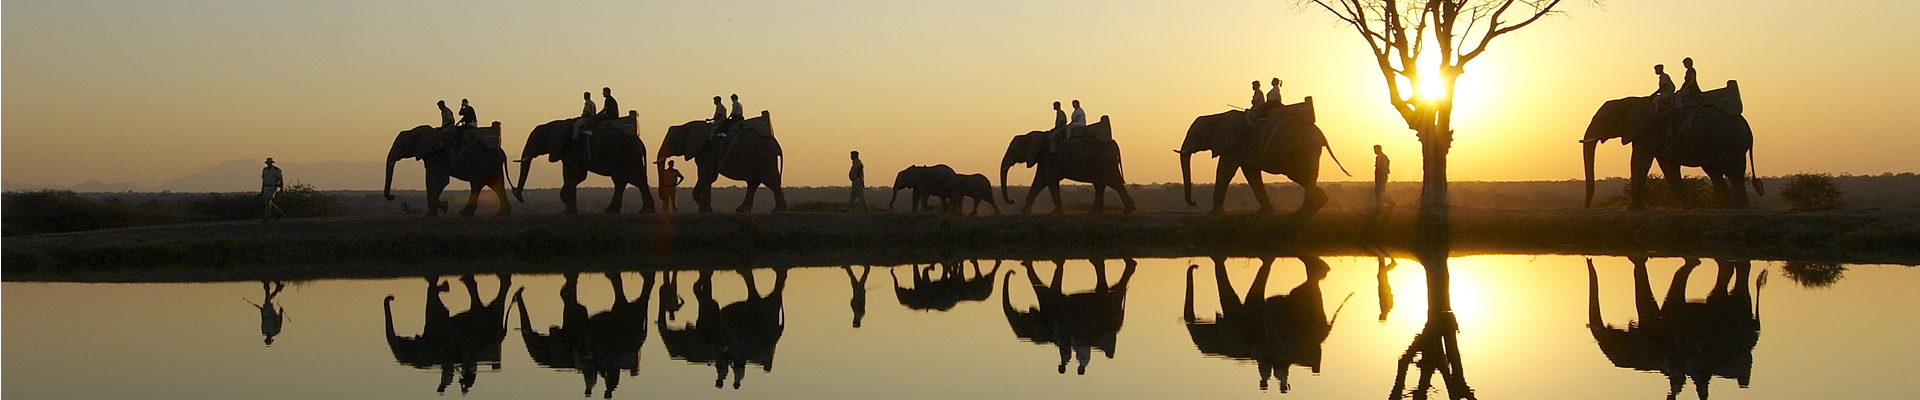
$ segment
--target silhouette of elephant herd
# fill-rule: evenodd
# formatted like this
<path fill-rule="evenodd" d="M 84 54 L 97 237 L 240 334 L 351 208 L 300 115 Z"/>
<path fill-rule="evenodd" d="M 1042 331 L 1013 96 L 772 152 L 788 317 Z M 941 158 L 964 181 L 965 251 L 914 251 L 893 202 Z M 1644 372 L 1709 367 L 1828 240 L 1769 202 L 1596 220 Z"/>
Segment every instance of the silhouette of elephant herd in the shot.
<path fill-rule="evenodd" d="M 612 307 L 594 314 L 579 300 L 579 272 L 565 274 L 559 293 L 559 325 L 536 327 L 523 288 L 510 292 L 512 275 L 501 274 L 490 300 L 484 299 L 473 274 L 459 277 L 469 297 L 469 309 L 454 315 L 439 296 L 452 288 L 439 277 L 426 277 L 424 324 L 418 334 L 403 337 L 394 326 L 391 294 L 384 301 L 386 340 L 395 360 L 404 366 L 441 371 L 437 391 L 444 393 L 457 379 L 463 394 L 475 385 L 480 368 L 501 369 L 501 347 L 511 322 L 508 305 L 517 306 L 520 335 L 532 362 L 546 368 L 577 371 L 583 377 L 584 395 L 591 396 L 598 385 L 609 399 L 624 376 L 638 376 L 642 346 L 653 327 L 671 359 L 714 367 L 714 388 L 740 387 L 749 365 L 772 373 L 777 348 L 787 324 L 784 300 L 788 268 L 775 268 L 771 290 L 758 288 L 753 269 L 739 269 L 746 297 L 723 304 L 714 296 L 714 270 L 684 271 L 698 276 L 690 287 L 698 314 L 689 320 L 678 316 L 685 304 L 678 279 L 683 272 L 638 272 L 643 281 L 636 297 L 619 272 L 604 273 L 613 291 Z M 1599 278 L 1589 258 L 1588 325 L 1601 353 L 1619 368 L 1657 372 L 1669 379 L 1669 396 L 1679 393 L 1690 380 L 1701 398 L 1707 398 L 1709 381 L 1715 375 L 1748 387 L 1760 325 L 1758 292 L 1748 286 L 1751 261 L 1718 259 L 1718 273 L 1704 302 L 1689 301 L 1684 289 L 1699 260 L 1684 257 L 1661 304 L 1650 288 L 1646 257 L 1631 257 L 1637 319 L 1623 327 L 1605 323 L 1601 315 Z M 1117 280 L 1109 281 L 1106 259 L 1089 259 L 1096 282 L 1091 290 L 1068 293 L 1061 283 L 1070 266 L 1066 260 L 1054 260 L 1049 280 L 1030 260 L 1001 276 L 1001 260 L 984 272 L 979 260 L 905 266 L 908 285 L 891 269 L 897 302 L 911 310 L 943 311 L 991 299 L 996 278 L 1001 282 L 1001 306 L 1014 339 L 1053 347 L 1059 352 L 1058 373 L 1086 374 L 1094 350 L 1114 359 L 1125 315 L 1128 288 L 1137 263 L 1127 258 Z M 1269 295 L 1266 290 L 1276 259 L 1264 257 L 1242 297 L 1229 277 L 1224 256 L 1211 258 L 1219 310 L 1209 317 L 1196 313 L 1196 264 L 1187 268 L 1182 320 L 1196 349 L 1202 356 L 1250 362 L 1258 368 L 1260 390 L 1290 391 L 1289 371 L 1296 366 L 1320 373 L 1323 347 L 1347 302 L 1342 300 L 1329 317 L 1320 285 L 1331 269 L 1320 257 L 1298 256 L 1306 278 L 1284 294 Z M 853 328 L 859 328 L 865 312 L 867 273 L 844 266 L 852 291 Z M 1018 276 L 1025 275 L 1034 302 L 1023 309 L 1012 300 Z M 1391 296 L 1384 272 L 1379 275 L 1382 298 Z M 659 292 L 650 324 L 648 308 L 657 285 Z M 1391 308 L 1390 301 L 1381 303 L 1381 320 Z M 1766 274 L 1761 273 L 1757 285 L 1765 286 Z"/>
<path fill-rule="evenodd" d="M 636 111 L 623 117 L 594 119 L 597 134 L 581 135 L 574 127 L 583 117 L 557 120 L 534 127 L 519 158 L 520 181 L 512 182 L 498 121 L 487 127 L 438 129 L 424 125 L 397 134 L 386 158 L 386 198 L 391 201 L 392 173 L 396 161 L 412 157 L 425 163 L 428 217 L 448 209 L 440 194 L 453 178 L 472 184 L 463 215 L 472 216 L 482 187 L 497 193 L 500 215 L 510 214 L 511 206 L 505 190 L 511 185 L 514 200 L 525 202 L 522 194 L 533 160 L 541 156 L 562 164 L 564 180 L 559 195 L 567 213 L 577 213 L 577 186 L 592 173 L 613 179 L 613 197 L 605 212 L 620 213 L 626 185 L 639 187 L 643 213 L 657 210 L 649 185 L 648 154 L 639 134 Z M 1607 101 L 1594 116 L 1582 139 L 1587 186 L 1587 208 L 1592 204 L 1596 144 L 1614 138 L 1632 146 L 1629 209 L 1644 209 L 1644 185 L 1649 169 L 1657 162 L 1671 187 L 1691 206 L 1694 202 L 1682 186 L 1680 167 L 1700 167 L 1708 174 L 1720 204 L 1734 209 L 1747 207 L 1746 180 L 1762 195 L 1765 189 L 1752 171 L 1752 131 L 1741 111 L 1737 82 L 1729 81 L 1726 88 L 1703 92 L 1697 105 L 1675 110 L 1649 95 Z M 1253 116 L 1241 109 L 1197 117 L 1190 126 L 1178 149 L 1185 200 L 1193 207 L 1191 156 L 1204 150 L 1217 160 L 1210 212 L 1223 213 L 1227 191 L 1236 175 L 1244 175 L 1263 214 L 1273 212 L 1263 181 L 1263 174 L 1283 175 L 1303 188 L 1304 198 L 1296 214 L 1310 215 L 1326 204 L 1327 194 L 1318 186 L 1322 150 L 1332 157 L 1332 146 L 1316 123 L 1312 96 L 1298 104 L 1280 104 L 1277 99 Z M 693 160 L 698 170 L 692 194 L 700 212 L 711 212 L 711 186 L 721 176 L 747 183 L 746 197 L 736 211 L 750 213 L 758 187 L 765 184 L 774 196 L 774 213 L 788 210 L 782 183 L 784 156 L 767 111 L 716 130 L 716 120 L 697 120 L 668 128 L 652 163 L 678 156 Z M 1109 116 L 1103 116 L 1061 141 L 1056 130 L 1038 130 L 1012 137 L 1000 163 L 1001 198 L 1010 205 L 1007 171 L 1017 163 L 1036 170 L 1020 211 L 1029 213 L 1042 188 L 1050 193 L 1055 213 L 1063 212 L 1059 183 L 1066 179 L 1094 186 L 1093 213 L 1105 211 L 1105 193 L 1109 187 L 1119 194 L 1123 213 L 1136 209 L 1126 187 L 1119 148 Z M 892 190 L 912 190 L 912 211 L 928 210 L 930 197 L 940 197 L 943 212 L 959 213 L 963 200 L 973 199 L 973 214 L 983 201 L 999 214 L 986 175 L 960 174 L 945 165 L 915 166 L 900 171 Z"/>

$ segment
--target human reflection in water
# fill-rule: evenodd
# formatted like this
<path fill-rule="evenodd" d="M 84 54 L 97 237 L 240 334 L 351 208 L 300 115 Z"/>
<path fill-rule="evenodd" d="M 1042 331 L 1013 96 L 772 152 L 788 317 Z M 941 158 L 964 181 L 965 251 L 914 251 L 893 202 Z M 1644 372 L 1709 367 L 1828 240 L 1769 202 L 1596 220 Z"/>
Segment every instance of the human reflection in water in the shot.
<path fill-rule="evenodd" d="M 437 276 L 427 276 L 425 319 L 421 334 L 404 338 L 396 333 L 392 317 L 393 294 L 386 296 L 384 305 L 386 336 L 388 344 L 396 360 L 402 364 L 422 369 L 439 368 L 442 374 L 436 392 L 444 393 L 458 371 L 461 393 L 469 392 L 477 377 L 477 367 L 484 363 L 495 369 L 500 368 L 501 352 L 500 346 L 506 334 L 505 299 L 512 280 L 510 274 L 499 274 L 499 290 L 489 304 L 481 300 L 474 275 L 468 274 L 460 278 L 470 297 L 469 309 L 453 316 L 440 298 L 440 293 L 449 291 L 450 287 Z"/>
<path fill-rule="evenodd" d="M 1098 347 L 1109 360 L 1114 357 L 1117 345 L 1117 334 L 1123 324 L 1127 287 L 1138 263 L 1131 259 L 1124 259 L 1125 269 L 1117 283 L 1109 286 L 1105 271 L 1106 259 L 1091 259 L 1097 279 L 1095 288 L 1089 292 L 1065 294 L 1061 287 L 1065 266 L 1064 260 L 1054 260 L 1055 268 L 1051 282 L 1043 282 L 1030 261 L 1022 261 L 1039 306 L 1030 307 L 1025 311 L 1015 310 L 1008 295 L 1012 288 L 1010 281 L 1015 272 L 1009 271 L 1004 280 L 1002 293 L 1003 310 L 1016 337 L 1038 344 L 1054 344 L 1059 349 L 1060 361 L 1056 372 L 1064 374 L 1067 366 L 1073 359 L 1078 358 L 1077 374 L 1084 375 L 1091 358 L 1091 350 Z"/>
<path fill-rule="evenodd" d="M 1385 322 L 1394 306 L 1394 299 L 1391 286 L 1389 273 L 1398 266 L 1398 259 L 1391 256 L 1384 248 L 1369 244 L 1362 247 L 1374 256 L 1378 264 L 1378 268 L 1376 273 L 1378 300 L 1380 312 L 1378 318 L 1378 322 Z"/>
<path fill-rule="evenodd" d="M 585 386 L 583 396 L 590 396 L 598 378 L 605 381 L 604 398 L 611 398 L 621 379 L 620 372 L 625 369 L 630 377 L 638 374 L 640 350 L 647 337 L 646 307 L 650 299 L 655 278 L 652 271 L 642 273 L 644 280 L 639 297 L 629 300 L 621 273 L 607 271 L 604 276 L 610 281 L 614 294 L 614 302 L 609 310 L 588 317 L 588 310 L 578 299 L 578 273 L 568 273 L 558 295 L 563 303 L 562 325 L 549 327 L 544 335 L 534 328 L 523 296 L 524 288 L 515 292 L 514 300 L 519 306 L 522 337 L 529 354 L 537 364 L 551 368 L 575 369 L 582 374 Z"/>
<path fill-rule="evenodd" d="M 939 263 L 940 275 L 938 280 L 934 279 L 933 273 L 935 265 L 920 266 L 916 265 L 909 267 L 913 284 L 912 288 L 902 287 L 893 269 L 889 269 L 889 273 L 893 280 L 896 297 L 900 304 L 914 310 L 927 310 L 948 311 L 962 301 L 984 301 L 990 298 L 993 290 L 993 277 L 997 275 L 1000 268 L 1000 261 L 996 260 L 992 271 L 983 274 L 978 260 L 973 260 L 973 278 L 966 278 L 965 261 L 955 260 Z"/>
<path fill-rule="evenodd" d="M 1261 265 L 1243 298 L 1236 295 L 1226 270 L 1224 257 L 1213 257 L 1214 272 L 1221 311 L 1210 321 L 1202 321 L 1195 315 L 1194 276 L 1197 265 L 1190 265 L 1187 274 L 1184 318 L 1192 340 L 1203 354 L 1256 361 L 1261 378 L 1259 385 L 1261 390 L 1269 389 L 1269 379 L 1277 379 L 1281 393 L 1290 392 L 1289 371 L 1292 365 L 1306 366 L 1314 373 L 1319 373 L 1322 356 L 1321 348 L 1338 316 L 1338 309 L 1332 320 L 1327 319 L 1320 286 L 1331 267 L 1318 257 L 1302 257 L 1307 279 L 1286 294 L 1267 297 L 1265 291 L 1274 260 L 1270 257 L 1261 259 Z"/>
<path fill-rule="evenodd" d="M 667 324 L 668 318 L 661 318 L 658 322 L 662 340 L 671 357 L 693 363 L 714 365 L 716 373 L 715 388 L 723 387 L 729 371 L 734 375 L 733 388 L 740 388 L 747 364 L 759 364 L 765 372 L 772 372 L 775 348 L 784 330 L 784 314 L 783 299 L 787 268 L 775 268 L 776 278 L 774 289 L 764 297 L 757 289 L 751 270 L 739 271 L 747 288 L 748 298 L 721 308 L 712 295 L 712 271 L 703 270 L 692 288 L 698 303 L 698 315 L 695 323 L 676 328 Z"/>
<path fill-rule="evenodd" d="M 1649 282 L 1645 257 L 1628 257 L 1634 266 L 1634 296 L 1638 320 L 1622 328 L 1603 323 L 1599 299 L 1599 284 L 1592 260 L 1588 258 L 1589 278 L 1588 316 L 1590 329 L 1603 354 L 1618 367 L 1646 371 L 1657 371 L 1666 376 L 1669 383 L 1668 399 L 1675 399 L 1690 379 L 1699 398 L 1708 399 L 1710 378 L 1714 376 L 1735 380 L 1741 389 L 1749 386 L 1752 371 L 1753 355 L 1760 329 L 1756 299 L 1747 286 L 1752 262 L 1745 260 L 1715 260 L 1718 270 L 1714 283 L 1704 302 L 1688 302 L 1685 292 L 1689 276 L 1701 262 L 1694 258 L 1686 258 L 1682 267 L 1677 270 L 1662 302 L 1656 304 Z M 1758 280 L 1764 284 L 1765 271 Z"/>
<path fill-rule="evenodd" d="M 866 288 L 868 276 L 871 270 L 871 266 L 862 266 L 859 274 L 855 274 L 852 266 L 843 266 L 843 270 L 847 274 L 852 291 L 851 298 L 849 302 L 852 313 L 852 328 L 860 328 L 866 310 L 867 289 Z"/>
<path fill-rule="evenodd" d="M 278 281 L 272 281 L 262 280 L 263 300 L 260 304 L 255 304 L 250 301 L 247 302 L 259 311 L 261 319 L 261 332 L 264 337 L 264 345 L 271 346 L 274 341 L 274 337 L 281 333 L 285 317 L 285 311 L 283 306 L 277 306 L 274 302 L 275 297 L 285 288 L 285 283 Z"/>

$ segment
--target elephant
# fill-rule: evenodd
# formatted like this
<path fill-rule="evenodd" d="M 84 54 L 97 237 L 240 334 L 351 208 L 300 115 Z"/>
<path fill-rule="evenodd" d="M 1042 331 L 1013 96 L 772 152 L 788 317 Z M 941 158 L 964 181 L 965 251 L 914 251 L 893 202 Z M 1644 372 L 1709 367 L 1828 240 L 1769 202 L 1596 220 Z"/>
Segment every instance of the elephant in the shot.
<path fill-rule="evenodd" d="M 1097 277 L 1096 286 L 1091 292 L 1065 294 L 1060 287 L 1065 267 L 1063 260 L 1054 260 L 1056 267 L 1050 283 L 1042 282 L 1030 260 L 1022 262 L 1039 304 L 1022 312 L 1013 306 L 1008 294 L 1011 290 L 1011 279 L 1017 273 L 1010 271 L 1003 277 L 1002 290 L 1003 311 L 1016 337 L 1037 344 L 1054 344 L 1058 349 L 1061 359 L 1056 371 L 1064 375 L 1068 362 L 1077 357 L 1079 361 L 1076 374 L 1084 375 L 1091 358 L 1091 349 L 1098 348 L 1110 359 L 1114 357 L 1117 346 L 1117 334 L 1124 322 L 1125 302 L 1128 284 L 1137 264 L 1133 259 L 1125 259 L 1125 270 L 1116 284 L 1109 286 L 1106 277 L 1104 259 L 1091 259 Z"/>
<path fill-rule="evenodd" d="M 655 211 L 655 203 L 650 191 L 645 145 L 637 134 L 637 112 L 629 111 L 629 116 L 603 122 L 604 129 L 594 130 L 599 134 L 587 135 L 577 139 L 569 139 L 573 134 L 573 125 L 578 118 L 561 119 L 537 126 L 529 135 L 521 156 L 516 162 L 520 163 L 520 180 L 513 191 L 515 198 L 523 202 L 521 195 L 530 171 L 532 160 L 542 155 L 553 155 L 548 159 L 562 163 L 563 181 L 560 196 L 567 214 L 577 214 L 577 187 L 591 173 L 609 177 L 614 182 L 613 197 L 604 213 L 620 213 L 625 189 L 630 183 L 637 188 L 643 201 L 640 212 L 646 213 Z"/>
<path fill-rule="evenodd" d="M 461 133 L 439 130 L 423 125 L 398 133 L 386 158 L 385 185 L 383 191 L 385 199 L 392 202 L 392 180 L 395 163 L 401 159 L 410 157 L 423 161 L 426 171 L 427 209 L 424 215 L 432 217 L 447 209 L 446 203 L 440 200 L 440 195 L 451 179 L 458 179 L 472 183 L 467 205 L 460 213 L 464 216 L 472 216 L 476 210 L 480 190 L 484 187 L 491 188 L 498 197 L 498 215 L 509 215 L 512 209 L 504 187 L 513 183 L 507 175 L 506 156 L 498 144 L 500 125 L 496 120 L 489 128 L 468 128 L 466 135 L 476 139 L 463 141 L 457 139 Z"/>
<path fill-rule="evenodd" d="M 910 190 L 910 201 L 913 212 L 917 212 L 932 207 L 928 203 L 929 197 L 941 193 L 948 178 L 957 175 L 953 169 L 944 164 L 938 164 L 931 166 L 911 166 L 898 173 L 892 187 L 892 194 L 889 204 L 889 209 L 894 208 L 898 194 L 902 190 Z M 942 195 L 942 209 L 947 205 L 946 198 Z"/>
<path fill-rule="evenodd" d="M 1743 115 L 1720 107 L 1709 105 L 1688 108 L 1679 112 L 1660 112 L 1656 110 L 1656 99 L 1649 97 L 1628 97 L 1606 101 L 1593 117 L 1581 141 L 1586 182 L 1585 208 L 1592 208 L 1594 192 L 1594 161 L 1597 144 L 1619 137 L 1623 145 L 1633 145 L 1630 160 L 1630 210 L 1645 209 L 1645 183 L 1651 166 L 1657 162 L 1671 189 L 1687 204 L 1694 202 L 1683 184 L 1680 167 L 1701 167 L 1711 181 L 1716 195 L 1730 208 L 1745 208 L 1750 205 L 1745 189 L 1748 178 L 1759 195 L 1765 195 L 1764 186 L 1749 166 L 1753 165 L 1753 136 L 1751 127 Z M 1738 91 L 1737 81 L 1728 81 L 1728 87 L 1702 93 L 1708 98 L 1731 98 L 1737 105 Z"/>
<path fill-rule="evenodd" d="M 1268 297 L 1264 295 L 1274 258 L 1262 258 L 1260 267 L 1244 298 L 1236 296 L 1226 270 L 1224 257 L 1212 257 L 1221 311 L 1211 321 L 1199 320 L 1194 309 L 1194 272 L 1199 266 L 1191 264 L 1187 271 L 1184 320 L 1193 341 L 1202 354 L 1256 361 L 1261 378 L 1259 389 L 1268 390 L 1268 379 L 1277 379 L 1281 393 L 1290 392 L 1289 371 L 1295 365 L 1306 367 L 1316 374 L 1320 372 L 1323 344 L 1338 316 L 1338 311 L 1330 321 L 1325 313 L 1320 284 L 1330 270 L 1329 265 L 1318 257 L 1301 257 L 1308 278 L 1286 294 Z"/>
<path fill-rule="evenodd" d="M 1016 164 L 1025 163 L 1029 167 L 1037 167 L 1021 213 L 1030 213 L 1035 199 L 1043 188 L 1048 189 L 1054 204 L 1053 214 L 1063 213 L 1059 183 L 1064 179 L 1093 184 L 1094 190 L 1093 214 L 1104 212 L 1104 190 L 1110 187 L 1118 193 L 1123 203 L 1123 214 L 1135 211 L 1134 201 L 1126 189 L 1119 146 L 1111 137 L 1109 116 L 1102 116 L 1099 122 L 1085 127 L 1084 133 L 1062 141 L 1055 151 L 1047 151 L 1052 131 L 1034 131 L 1014 137 L 1009 144 L 1000 164 L 1000 177 L 1003 197 L 1008 204 L 1015 204 L 1007 188 L 1007 171 Z"/>
<path fill-rule="evenodd" d="M 499 274 L 499 289 L 491 303 L 482 303 L 474 276 L 470 274 L 460 277 L 470 297 L 470 309 L 453 316 L 440 298 L 439 293 L 449 291 L 449 287 L 437 277 L 427 276 L 425 322 L 421 334 L 409 337 L 398 336 L 394 326 L 391 305 L 396 296 L 388 295 L 384 299 L 385 331 L 387 342 L 396 360 L 403 365 L 423 369 L 440 368 L 441 374 L 437 392 L 444 393 L 458 371 L 461 393 L 467 393 L 477 380 L 477 369 L 480 364 L 487 364 L 497 370 L 501 364 L 501 344 L 506 334 L 505 297 L 511 284 L 511 275 Z"/>
<path fill-rule="evenodd" d="M 955 175 L 946 180 L 940 193 L 944 199 L 951 199 L 948 212 L 954 214 L 959 214 L 966 199 L 973 198 L 973 207 L 969 215 L 977 215 L 979 206 L 982 202 L 989 205 L 996 216 L 1001 213 L 991 194 L 992 182 L 988 177 L 982 174 L 969 174 L 967 175 Z"/>
<path fill-rule="evenodd" d="M 701 213 L 713 212 L 710 204 L 712 183 L 721 176 L 743 181 L 747 184 L 745 199 L 735 212 L 751 213 L 755 193 L 760 185 L 765 184 L 773 194 L 775 202 L 774 213 L 786 212 L 787 204 L 781 184 L 783 165 L 782 149 L 772 130 L 769 114 L 763 110 L 760 116 L 732 124 L 726 135 L 718 137 L 712 132 L 712 121 L 698 120 L 669 128 L 656 158 L 662 160 L 674 156 L 681 156 L 694 160 L 698 168 L 697 179 L 692 192 Z"/>
<path fill-rule="evenodd" d="M 750 269 L 739 271 L 749 292 L 746 299 L 721 307 L 714 298 L 712 292 L 712 270 L 703 270 L 693 286 L 699 309 L 697 320 L 692 324 L 677 328 L 671 327 L 663 317 L 658 323 L 662 341 L 671 357 L 693 363 L 714 365 L 716 373 L 715 388 L 722 387 L 730 370 L 734 376 L 733 388 L 739 389 L 748 364 L 759 364 L 765 372 L 771 372 L 777 344 L 784 331 L 784 287 L 787 275 L 787 268 L 776 268 L 775 288 L 764 297 L 757 289 Z"/>
<path fill-rule="evenodd" d="M 1717 259 L 1718 270 L 1716 279 L 1704 302 L 1689 302 L 1685 293 L 1688 279 L 1700 260 L 1685 257 L 1683 266 L 1676 271 L 1662 304 L 1655 301 L 1649 282 L 1645 256 L 1628 258 L 1633 264 L 1634 296 L 1638 320 L 1623 327 L 1606 324 L 1601 313 L 1598 278 L 1591 259 L 1587 259 L 1589 284 L 1588 307 L 1588 326 L 1603 354 L 1617 367 L 1643 371 L 1657 371 L 1664 375 L 1669 382 L 1668 398 L 1672 398 L 1684 389 L 1687 380 L 1693 380 L 1698 398 L 1707 399 L 1709 380 L 1714 376 L 1735 380 L 1741 389 L 1748 387 L 1752 376 L 1753 351 L 1757 345 L 1760 327 L 1757 293 L 1748 288 L 1751 261 Z M 1764 286 L 1764 271 L 1758 280 Z"/>
<path fill-rule="evenodd" d="M 956 260 L 951 262 L 943 262 L 939 264 L 941 272 L 938 281 L 933 278 L 934 265 L 924 267 L 912 266 L 910 270 L 913 288 L 900 287 L 898 278 L 890 268 L 889 273 L 893 280 L 895 295 L 900 304 L 914 310 L 948 311 L 963 301 L 984 301 L 991 297 L 993 286 L 993 277 L 997 275 L 1001 264 L 997 260 L 992 271 L 982 275 L 978 260 L 973 261 L 973 279 L 966 278 L 965 261 Z"/>
<path fill-rule="evenodd" d="M 550 326 L 544 335 L 534 328 L 523 296 L 524 288 L 515 292 L 513 300 L 520 308 L 521 334 L 529 355 L 538 364 L 549 368 L 577 370 L 584 376 L 585 396 L 590 396 L 597 378 L 607 382 L 602 396 L 610 399 L 620 382 L 620 372 L 625 369 L 631 375 L 638 375 L 640 351 L 647 337 L 647 322 L 646 307 L 651 295 L 654 279 L 653 272 L 643 273 L 644 283 L 639 298 L 628 301 L 621 273 L 609 272 L 604 275 L 611 282 L 615 300 L 610 310 L 589 316 L 586 308 L 578 299 L 578 272 L 565 274 L 565 281 L 559 294 L 564 303 L 562 325 Z"/>
<path fill-rule="evenodd" d="M 1284 175 L 1303 188 L 1304 198 L 1301 207 L 1294 212 L 1298 215 L 1313 215 L 1323 206 L 1329 198 L 1318 184 L 1321 150 L 1325 149 L 1331 158 L 1332 152 L 1325 135 L 1315 122 L 1312 96 L 1300 103 L 1284 105 L 1268 113 L 1273 116 L 1256 123 L 1249 123 L 1244 111 L 1234 110 L 1196 118 L 1187 132 L 1179 151 L 1185 200 L 1189 206 L 1197 205 L 1192 196 L 1191 158 L 1194 153 L 1207 150 L 1218 160 L 1211 213 L 1223 214 L 1227 190 L 1236 174 L 1244 174 L 1263 214 L 1275 212 L 1263 183 L 1262 173 Z"/>

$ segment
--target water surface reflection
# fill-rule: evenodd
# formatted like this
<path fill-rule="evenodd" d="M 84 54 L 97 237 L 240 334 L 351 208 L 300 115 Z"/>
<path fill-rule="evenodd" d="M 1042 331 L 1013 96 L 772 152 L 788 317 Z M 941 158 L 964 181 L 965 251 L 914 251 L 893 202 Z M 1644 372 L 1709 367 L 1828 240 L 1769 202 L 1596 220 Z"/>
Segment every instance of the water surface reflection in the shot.
<path fill-rule="evenodd" d="M 1748 286 L 1752 265 L 1748 260 L 1716 259 L 1717 273 L 1703 302 L 1690 301 L 1686 295 L 1689 277 L 1702 262 L 1696 258 L 1684 258 L 1682 266 L 1676 270 L 1663 300 L 1656 302 L 1650 283 L 1646 257 L 1629 257 L 1633 267 L 1633 296 L 1637 319 L 1623 327 L 1604 323 L 1600 298 L 1600 283 L 1592 258 L 1587 259 L 1588 285 L 1588 325 L 1602 353 L 1617 367 L 1658 372 L 1666 377 L 1669 387 L 1667 399 L 1676 398 L 1690 379 L 1699 398 L 1708 399 L 1710 379 L 1715 376 L 1733 380 L 1742 388 L 1750 387 L 1753 371 L 1754 353 L 1759 337 L 1758 299 Z M 1758 281 L 1764 284 L 1766 274 L 1763 270 Z"/>
<path fill-rule="evenodd" d="M 501 367 L 501 345 L 506 333 L 505 297 L 511 284 L 511 275 L 502 273 L 498 277 L 498 289 L 491 302 L 482 301 L 475 276 L 470 274 L 461 277 L 470 301 L 469 310 L 453 315 L 442 300 L 439 294 L 450 291 L 450 286 L 438 276 L 426 276 L 424 324 L 420 334 L 412 336 L 400 336 L 394 327 L 392 305 L 396 298 L 392 295 L 386 296 L 383 306 L 386 323 L 386 342 L 397 362 L 415 368 L 440 370 L 440 377 L 436 392 L 445 392 L 457 371 L 462 394 L 467 392 L 475 385 L 479 365 L 484 365 L 496 370 Z"/>
<path fill-rule="evenodd" d="M 1024 311 L 1016 310 L 1008 296 L 1015 272 L 1009 271 L 1004 280 L 1002 295 L 1003 310 L 1008 323 L 1017 338 L 1037 344 L 1054 344 L 1059 353 L 1058 373 L 1064 374 L 1069 363 L 1077 358 L 1076 374 L 1084 375 L 1091 360 L 1091 349 L 1098 348 L 1109 359 L 1113 358 L 1117 349 L 1117 337 L 1124 323 L 1127 288 L 1138 264 L 1132 259 L 1124 259 L 1125 268 L 1117 283 L 1108 284 L 1105 259 L 1090 259 L 1096 278 L 1096 285 L 1091 291 L 1068 294 L 1063 291 L 1062 279 L 1067 268 L 1065 260 L 1053 260 L 1054 267 L 1051 281 L 1042 282 L 1031 260 L 1021 262 L 1038 304 Z"/>

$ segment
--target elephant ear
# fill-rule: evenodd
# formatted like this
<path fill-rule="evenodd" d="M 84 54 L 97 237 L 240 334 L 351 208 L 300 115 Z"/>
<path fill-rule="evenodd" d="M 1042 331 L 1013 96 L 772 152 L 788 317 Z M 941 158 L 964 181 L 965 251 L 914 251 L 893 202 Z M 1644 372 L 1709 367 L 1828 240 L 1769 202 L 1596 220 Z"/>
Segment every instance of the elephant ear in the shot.
<path fill-rule="evenodd" d="M 1052 133 L 1044 131 L 1033 131 L 1028 134 L 1023 136 L 1023 145 L 1025 146 L 1024 159 L 1026 166 L 1030 168 L 1033 167 L 1040 157 L 1040 155 L 1045 149 L 1048 140 L 1047 136 Z"/>
<path fill-rule="evenodd" d="M 414 143 L 412 149 L 412 157 L 416 160 L 423 160 L 425 155 L 433 153 L 439 150 L 444 144 L 443 135 L 447 133 L 427 125 L 421 125 L 410 131 Z"/>
<path fill-rule="evenodd" d="M 1216 121 L 1212 130 L 1209 146 L 1213 149 L 1213 157 L 1217 157 L 1221 154 L 1229 152 L 1234 149 L 1243 133 L 1253 127 L 1245 121 L 1245 112 L 1237 110 L 1232 110 L 1222 114 Z"/>
<path fill-rule="evenodd" d="M 712 136 L 711 127 L 702 121 L 695 121 L 681 126 L 685 128 L 683 136 L 685 141 L 681 150 L 682 155 L 689 157 L 700 153 Z"/>

